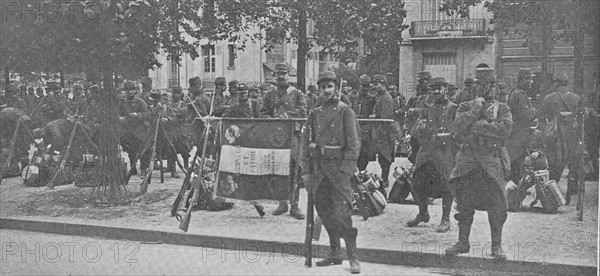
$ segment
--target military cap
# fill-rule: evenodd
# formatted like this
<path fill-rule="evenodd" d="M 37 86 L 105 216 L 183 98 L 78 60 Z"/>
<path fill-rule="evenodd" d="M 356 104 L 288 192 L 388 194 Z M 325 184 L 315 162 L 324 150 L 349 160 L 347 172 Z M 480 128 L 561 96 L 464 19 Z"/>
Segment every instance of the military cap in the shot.
<path fill-rule="evenodd" d="M 433 86 L 437 85 L 438 86 L 443 86 L 447 85 L 445 78 L 441 77 L 436 77 L 431 80 L 431 85 Z"/>
<path fill-rule="evenodd" d="M 341 85 L 343 87 L 349 86 L 349 85 L 348 81 L 344 80 L 342 80 Z"/>
<path fill-rule="evenodd" d="M 374 75 L 373 80 L 371 80 L 375 83 L 386 83 L 386 77 L 383 75 Z"/>
<path fill-rule="evenodd" d="M 259 86 L 255 84 L 253 85 L 249 88 L 250 93 L 251 92 L 253 91 L 257 92 L 259 90 Z M 238 91 L 239 89 L 239 84 L 238 86 Z"/>
<path fill-rule="evenodd" d="M 159 100 L 161 98 L 161 94 L 159 92 L 153 91 L 150 94 L 150 98 L 157 100 Z"/>
<path fill-rule="evenodd" d="M 283 63 L 279 63 L 275 65 L 275 72 L 283 72 L 287 73 L 289 72 L 289 68 L 288 68 L 287 64 Z"/>
<path fill-rule="evenodd" d="M 518 81 L 520 81 L 524 79 L 529 79 L 533 78 L 532 70 L 530 69 L 525 68 L 521 68 L 518 72 L 518 78 L 517 76 Z"/>
<path fill-rule="evenodd" d="M 359 83 L 362 84 L 369 84 L 371 82 L 371 78 L 369 76 L 362 74 L 359 78 Z"/>
<path fill-rule="evenodd" d="M 553 82 L 560 81 L 560 82 L 564 82 L 568 83 L 569 81 L 568 75 L 564 72 L 559 72 L 553 76 Z"/>
<path fill-rule="evenodd" d="M 200 84 L 201 86 L 202 82 L 202 81 L 200 77 L 194 77 L 190 79 L 189 78 L 189 83 L 190 85 L 195 84 Z"/>
<path fill-rule="evenodd" d="M 6 90 L 5 88 L 6 93 L 10 94 L 15 93 L 17 89 L 16 88 L 14 85 L 10 84 L 6 86 Z"/>
<path fill-rule="evenodd" d="M 331 71 L 326 71 L 319 73 L 317 85 L 323 81 L 333 81 L 337 83 L 338 81 L 335 73 Z"/>
<path fill-rule="evenodd" d="M 237 86 L 237 91 L 248 91 L 249 89 L 249 87 L 244 83 L 238 83 Z"/>
<path fill-rule="evenodd" d="M 230 82 L 229 80 L 228 86 L 237 86 L 239 82 L 236 80 L 231 80 Z"/>
<path fill-rule="evenodd" d="M 308 90 L 317 90 L 317 86 L 315 84 L 311 84 L 308 86 Z"/>
<path fill-rule="evenodd" d="M 471 78 L 465 78 L 464 83 L 465 84 L 473 84 L 474 80 Z"/>
<path fill-rule="evenodd" d="M 475 79 L 480 82 L 495 82 L 496 80 L 495 74 L 495 70 L 492 68 L 478 68 L 476 71 Z"/>
<path fill-rule="evenodd" d="M 214 82 L 216 84 L 214 85 L 221 84 L 226 84 L 226 79 L 223 77 L 217 77 Z"/>
<path fill-rule="evenodd" d="M 431 79 L 432 77 L 430 72 L 428 71 L 420 71 L 422 72 L 418 72 L 417 78 L 418 80 L 423 79 Z"/>
<path fill-rule="evenodd" d="M 49 90 L 58 90 L 62 89 L 62 88 L 59 83 L 53 82 L 47 82 L 46 85 L 46 89 Z"/>
<path fill-rule="evenodd" d="M 397 88 L 398 87 L 394 85 L 390 85 L 390 87 L 389 85 L 387 89 L 390 90 L 396 90 Z"/>
<path fill-rule="evenodd" d="M 135 90 L 136 89 L 136 85 L 132 82 L 126 82 L 124 85 L 123 89 L 127 91 L 131 90 Z"/>
<path fill-rule="evenodd" d="M 182 93 L 182 88 L 178 86 L 173 86 L 172 91 L 173 94 L 178 94 Z"/>

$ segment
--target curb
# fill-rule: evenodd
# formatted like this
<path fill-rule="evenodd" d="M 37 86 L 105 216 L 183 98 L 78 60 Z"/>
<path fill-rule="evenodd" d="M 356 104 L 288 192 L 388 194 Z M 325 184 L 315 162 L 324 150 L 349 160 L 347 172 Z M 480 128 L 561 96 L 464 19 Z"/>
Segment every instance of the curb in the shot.
<path fill-rule="evenodd" d="M 55 234 L 105 238 L 112 239 L 162 243 L 168 244 L 200 247 L 224 250 L 241 250 L 272 254 L 278 253 L 289 259 L 298 261 L 303 260 L 304 243 L 295 242 L 283 242 L 191 234 L 106 226 L 82 224 L 51 222 L 21 219 L 0 218 L 0 229 L 7 229 Z M 359 248 L 358 253 L 361 261 L 373 263 L 419 267 L 454 269 L 472 269 L 492 271 L 503 271 L 513 273 L 522 273 L 546 275 L 596 275 L 598 267 L 551 263 L 531 262 L 510 260 L 500 261 L 478 257 L 466 257 L 462 256 L 450 258 L 432 252 L 405 251 L 365 248 Z M 313 244 L 313 258 L 324 258 L 330 250 L 327 245 Z"/>

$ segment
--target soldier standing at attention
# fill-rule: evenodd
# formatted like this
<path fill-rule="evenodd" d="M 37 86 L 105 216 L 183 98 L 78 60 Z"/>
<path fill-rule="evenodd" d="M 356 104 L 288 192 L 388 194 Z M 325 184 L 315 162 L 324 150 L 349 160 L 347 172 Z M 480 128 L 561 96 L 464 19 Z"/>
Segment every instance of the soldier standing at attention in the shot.
<path fill-rule="evenodd" d="M 303 92 L 290 85 L 288 78 L 289 70 L 287 64 L 276 64 L 275 69 L 276 78 L 277 82 L 277 86 L 266 93 L 263 98 L 263 105 L 260 111 L 261 118 L 305 118 L 307 113 L 306 108 L 306 100 Z M 304 219 L 304 216 L 298 207 L 298 203 L 299 193 L 292 188 L 289 190 L 293 193 L 291 197 L 291 204 L 290 215 L 298 219 Z M 292 160 L 290 165 L 291 169 L 291 179 L 295 179 L 297 162 L 296 157 L 298 153 L 298 137 L 294 135 L 292 141 L 292 146 L 291 150 Z M 273 215 L 280 215 L 288 211 L 288 205 L 287 201 L 280 201 L 279 207 L 273 213 Z"/>
<path fill-rule="evenodd" d="M 358 95 L 354 99 L 352 107 L 356 117 L 360 119 L 367 119 L 372 114 L 375 103 L 375 97 L 371 96 L 369 93 L 371 82 L 371 78 L 366 75 L 361 75 L 359 78 L 360 89 Z M 361 145 L 360 152 L 357 164 L 359 170 L 362 171 L 366 169 L 369 161 L 375 161 L 373 151 L 371 148 L 372 144 L 371 133 L 371 124 L 366 124 L 361 127 L 361 133 L 359 133 L 362 142 Z"/>
<path fill-rule="evenodd" d="M 513 127 L 507 143 L 507 148 L 511 163 L 511 173 L 509 179 L 518 184 L 524 173 L 523 162 L 528 155 L 527 150 L 530 138 L 530 124 L 537 112 L 527 97 L 527 91 L 530 90 L 533 83 L 533 76 L 530 69 L 520 69 L 518 73 L 517 87 L 509 93 L 507 103 L 510 108 L 513 120 Z"/>
<path fill-rule="evenodd" d="M 313 110 L 309 116 L 302 141 L 303 147 L 302 167 L 307 168 L 303 177 L 308 192 L 313 194 L 317 213 L 322 218 L 323 224 L 329 236 L 331 251 L 327 257 L 316 263 L 317 266 L 340 265 L 344 258 L 341 249 L 340 237 L 345 240 L 350 269 L 353 274 L 360 273 L 360 267 L 356 252 L 356 238 L 359 231 L 352 226 L 351 207 L 353 196 L 353 191 L 350 179 L 355 170 L 360 148 L 360 141 L 357 131 L 357 120 L 353 110 L 339 100 L 340 96 L 337 87 L 337 79 L 335 73 L 328 71 L 319 74 L 318 81 L 321 96 L 324 100 L 321 106 Z"/>
<path fill-rule="evenodd" d="M 453 200 L 453 196 L 448 187 L 448 182 L 457 150 L 453 140 L 450 126 L 454 120 L 458 106 L 447 99 L 445 89 L 447 84 L 444 78 L 439 77 L 432 80 L 430 94 L 432 98 L 432 103 L 427 105 L 422 111 L 418 120 L 412 131 L 414 136 L 421 145 L 416 156 L 415 170 L 413 175 L 412 186 L 413 194 L 419 206 L 419 214 L 412 220 L 407 223 L 407 227 L 415 227 L 421 222 L 428 222 L 430 218 L 428 211 L 429 198 L 442 198 L 442 204 L 443 212 L 441 222 L 436 231 L 442 233 L 447 232 L 450 228 L 450 221 L 449 217 Z"/>
<path fill-rule="evenodd" d="M 459 231 L 458 242 L 453 246 L 445 250 L 446 255 L 453 256 L 470 251 L 469 236 L 475 210 L 487 211 L 491 234 L 491 256 L 496 259 L 506 259 L 502 246 L 502 234 L 503 226 L 507 218 L 507 199 L 505 191 L 505 175 L 511 170 L 504 142 L 509 136 L 512 126 L 512 116 L 508 105 L 495 100 L 495 77 L 493 68 L 480 68 L 475 72 L 478 83 L 476 90 L 477 99 L 461 103 L 452 126 L 462 143 L 455 160 L 455 165 L 450 177 L 449 186 L 455 197 L 457 214 L 453 217 L 458 221 Z"/>
<path fill-rule="evenodd" d="M 378 157 L 378 161 L 382 170 L 381 177 L 383 181 L 383 188 L 387 188 L 389 186 L 389 182 L 388 178 L 391 164 L 394 160 L 394 156 L 393 151 L 395 146 L 394 131 L 390 123 L 374 123 L 371 130 L 372 137 Z M 394 119 L 394 106 L 393 99 L 387 91 L 385 84 L 385 76 L 381 75 L 375 75 L 373 81 L 377 95 L 376 96 L 376 102 L 372 114 L 368 118 L 375 119 Z"/>

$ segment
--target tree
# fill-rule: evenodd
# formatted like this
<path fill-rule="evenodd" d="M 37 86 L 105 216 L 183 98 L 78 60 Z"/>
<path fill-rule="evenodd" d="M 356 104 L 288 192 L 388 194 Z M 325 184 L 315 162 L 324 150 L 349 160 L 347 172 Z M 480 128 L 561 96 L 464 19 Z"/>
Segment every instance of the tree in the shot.
<path fill-rule="evenodd" d="M 298 86 L 304 88 L 305 59 L 310 49 L 318 46 L 323 47 L 324 51 L 336 54 L 345 52 L 349 48 L 348 43 L 360 38 L 367 42 L 372 50 L 372 56 L 385 56 L 380 59 L 389 59 L 391 54 L 399 45 L 401 31 L 409 27 L 401 23 L 406 15 L 403 1 L 387 0 L 366 1 L 362 0 L 333 0 L 329 1 L 309 0 L 262 0 L 252 1 L 225 0 L 217 2 L 209 1 L 214 8 L 209 9 L 215 13 L 212 17 L 205 16 L 201 25 L 211 26 L 212 31 L 208 38 L 215 40 L 227 39 L 231 41 L 239 41 L 243 48 L 245 41 L 241 40 L 241 34 L 256 28 L 262 30 L 250 36 L 251 40 L 266 40 L 265 47 L 267 51 L 276 44 L 284 42 L 298 42 Z M 314 24 L 314 32 L 311 37 L 307 37 L 306 26 L 307 20 L 312 20 Z M 382 68 L 379 73 L 387 73 L 390 68 Z M 390 64 L 398 67 L 397 61 Z M 372 59 L 371 63 L 377 63 L 376 59 Z M 397 58 L 397 54 L 391 58 Z"/>
<path fill-rule="evenodd" d="M 583 75 L 583 40 L 585 35 L 597 36 L 600 29 L 596 16 L 600 10 L 600 2 L 591 0 L 465 0 L 444 0 L 441 10 L 450 15 L 457 14 L 463 17 L 468 17 L 470 7 L 483 3 L 484 7 L 494 15 L 491 21 L 501 27 L 501 31 L 507 33 L 511 32 L 522 35 L 529 40 L 537 40 L 541 42 L 540 54 L 542 84 L 541 89 L 545 92 L 549 88 L 548 71 L 549 56 L 556 40 L 560 40 L 573 43 L 575 50 L 574 80 L 576 93 L 582 93 Z M 561 29 L 563 32 L 554 32 Z"/>
<path fill-rule="evenodd" d="M 119 75 L 132 78 L 147 74 L 148 69 L 161 65 L 156 58 L 161 49 L 168 53 L 187 53 L 193 58 L 198 57 L 197 42 L 191 41 L 187 35 L 198 39 L 202 38 L 195 23 L 200 21 L 201 2 L 193 0 L 171 1 L 149 0 L 64 1 L 45 1 L 27 3 L 27 13 L 19 10 L 14 14 L 7 16 L 2 23 L 2 60 L 7 62 L 5 66 L 23 72 L 39 71 L 52 72 L 96 72 L 106 80 L 105 85 L 112 87 L 112 75 Z M 179 55 L 170 55 L 169 58 L 179 59 Z"/>

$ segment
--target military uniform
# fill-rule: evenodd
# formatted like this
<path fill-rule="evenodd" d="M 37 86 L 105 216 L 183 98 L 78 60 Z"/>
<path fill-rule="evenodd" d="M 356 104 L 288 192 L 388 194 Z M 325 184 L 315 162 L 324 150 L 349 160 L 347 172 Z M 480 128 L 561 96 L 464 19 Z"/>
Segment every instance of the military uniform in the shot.
<path fill-rule="evenodd" d="M 305 118 L 307 114 L 306 105 L 306 100 L 303 92 L 289 84 L 286 79 L 285 83 L 281 84 L 267 92 L 263 97 L 263 104 L 260 110 L 260 116 L 263 118 Z M 292 137 L 292 145 L 291 152 L 292 160 L 290 166 L 292 169 L 291 178 L 294 179 L 297 177 L 296 172 L 298 148 L 299 144 L 297 134 Z M 303 219 L 304 215 L 299 211 L 297 204 L 299 193 L 293 189 L 293 182 L 291 179 L 290 184 L 294 193 L 291 197 L 295 202 L 292 203 L 290 214 L 298 219 Z M 277 75 L 287 75 L 289 71 L 286 64 L 276 64 L 275 69 Z M 279 215 L 288 211 L 286 202 L 280 200 L 280 206 L 272 214 Z"/>
<path fill-rule="evenodd" d="M 418 73 L 417 78 L 418 84 L 416 88 L 416 92 L 414 96 L 409 99 L 407 103 L 407 107 L 408 111 L 406 116 L 407 126 L 408 129 L 412 129 L 420 115 L 421 110 L 426 106 L 427 101 L 427 97 L 426 93 L 429 89 L 429 81 L 431 78 L 430 72 L 426 71 L 422 71 Z M 416 161 L 416 155 L 418 152 L 420 145 L 417 139 L 411 136 L 409 143 L 411 147 L 411 151 L 408 157 L 409 161 L 414 164 Z"/>
<path fill-rule="evenodd" d="M 132 84 L 126 84 L 125 88 L 129 94 L 126 99 L 120 101 L 118 107 L 120 119 L 120 127 L 124 130 L 120 132 L 120 143 L 124 151 L 128 153 L 129 158 L 132 171 L 136 172 L 135 168 L 136 164 L 132 162 L 137 160 L 142 144 L 146 140 L 147 130 L 145 124 L 145 118 L 148 112 L 148 109 L 145 101 L 134 94 L 135 86 L 132 87 Z M 145 158 L 140 158 L 141 165 L 140 169 L 145 170 L 149 164 Z"/>
<path fill-rule="evenodd" d="M 378 155 L 378 161 L 382 170 L 381 177 L 384 183 L 383 187 L 387 187 L 388 183 L 388 178 L 391 164 L 394 160 L 394 152 L 395 142 L 393 138 L 393 130 L 390 123 L 375 123 L 372 125 L 371 136 L 375 150 Z M 374 119 L 394 119 L 393 104 L 393 100 L 387 91 L 383 86 L 375 90 L 379 90 L 376 97 L 376 102 L 373 111 Z"/>
<path fill-rule="evenodd" d="M 457 148 L 452 137 L 452 132 L 451 125 L 454 120 L 458 106 L 448 100 L 445 96 L 440 96 L 443 98 L 436 99 L 434 103 L 425 107 L 412 131 L 412 136 L 419 141 L 420 147 L 416 156 L 416 161 L 413 174 L 412 185 L 413 194 L 419 206 L 419 213 L 415 219 L 408 222 L 407 225 L 412 228 L 422 222 L 429 222 L 429 217 L 428 208 L 429 198 L 443 198 L 442 208 L 443 208 L 442 220 L 437 230 L 439 232 L 446 232 L 450 227 L 449 215 L 451 210 L 453 196 L 448 187 L 448 182 L 454 163 Z M 434 85 L 446 86 L 446 81 L 442 78 L 434 78 Z"/>
<path fill-rule="evenodd" d="M 452 126 L 462 144 L 455 160 L 455 166 L 450 175 L 449 186 L 455 197 L 457 213 L 454 217 L 458 220 L 459 230 L 459 240 L 456 245 L 446 250 L 446 254 L 451 255 L 470 252 L 469 237 L 475 210 L 487 211 L 491 231 L 492 247 L 492 256 L 501 259 L 507 258 L 501 247 L 502 239 L 502 229 L 507 217 L 507 200 L 505 190 L 505 176 L 509 173 L 510 167 L 508 155 L 504 146 L 504 142 L 509 136 L 512 126 L 512 117 L 509 106 L 493 99 L 493 82 L 494 77 L 492 68 L 479 68 L 476 73 L 482 75 L 476 78 L 484 84 L 476 89 L 488 92 L 477 92 L 485 95 L 485 102 L 481 99 L 477 99 L 467 102 L 461 103 L 458 109 L 455 120 Z"/>
<path fill-rule="evenodd" d="M 365 171 L 369 161 L 374 161 L 375 157 L 371 135 L 372 124 L 365 124 L 361 126 L 361 133 L 359 133 L 362 142 L 359 156 L 357 166 L 360 171 Z M 373 114 L 373 110 L 376 102 L 375 97 L 371 96 L 366 89 L 367 88 L 362 87 L 360 93 L 353 99 L 352 108 L 356 117 L 360 119 L 368 119 L 371 114 Z M 371 81 L 370 77 L 364 75 L 359 78 L 359 83 L 362 85 L 369 85 Z"/>
<path fill-rule="evenodd" d="M 556 120 L 557 130 L 555 138 L 547 140 L 548 159 L 550 170 L 550 179 L 554 179 L 558 183 L 565 167 L 568 166 L 569 170 L 567 197 L 567 201 L 570 202 L 570 196 L 577 193 L 577 170 L 582 164 L 580 163 L 583 157 L 583 149 L 580 147 L 581 127 L 583 121 L 584 109 L 581 98 L 577 95 L 568 91 L 565 84 L 557 86 L 554 92 L 544 97 L 540 106 L 540 111 L 538 115 L 542 126 L 546 126 L 549 121 Z M 561 73 L 555 81 L 563 81 L 568 82 L 567 74 Z"/>
<path fill-rule="evenodd" d="M 515 183 L 519 182 L 522 176 L 522 171 L 523 161 L 527 153 L 527 148 L 529 136 L 530 124 L 531 120 L 535 117 L 537 111 L 530 102 L 523 85 L 528 79 L 532 79 L 531 71 L 526 69 L 520 69 L 518 76 L 518 87 L 510 92 L 507 103 L 510 108 L 513 120 L 513 125 L 511 133 L 506 143 L 507 148 L 511 163 L 511 174 L 509 178 L 511 180 Z"/>
<path fill-rule="evenodd" d="M 353 196 L 353 190 L 349 179 L 355 171 L 360 148 L 360 142 L 357 130 L 357 121 L 353 111 L 345 104 L 336 99 L 326 101 L 321 107 L 313 109 L 308 119 L 302 141 L 303 145 L 302 167 L 307 168 L 304 173 L 310 173 L 310 179 L 311 185 L 307 185 L 307 189 L 315 198 L 315 207 L 329 236 L 331 249 L 330 255 L 321 262 L 317 262 L 318 266 L 334 264 L 340 264 L 343 258 L 341 254 L 340 237 L 345 240 L 348 258 L 351 264 L 352 273 L 361 272 L 355 255 L 357 230 L 352 226 L 351 207 Z M 317 150 L 314 158 L 310 158 L 309 147 L 310 142 L 316 143 L 318 148 L 329 147 L 337 149 L 332 155 L 325 156 Z M 335 74 L 331 72 L 322 72 L 319 81 L 335 80 Z"/>
<path fill-rule="evenodd" d="M 22 129 L 23 125 L 31 129 L 32 121 L 25 111 L 12 107 L 3 107 L 0 111 L 0 149 L 4 149 L 8 150 L 15 131 L 17 126 L 17 121 L 20 119 L 22 123 L 21 130 L 18 134 L 14 150 L 13 159 L 16 161 L 21 161 L 22 165 L 25 165 L 28 159 L 29 142 L 32 142 L 22 134 L 26 132 Z M 0 165 L 4 165 L 4 163 L 0 164 Z"/>

